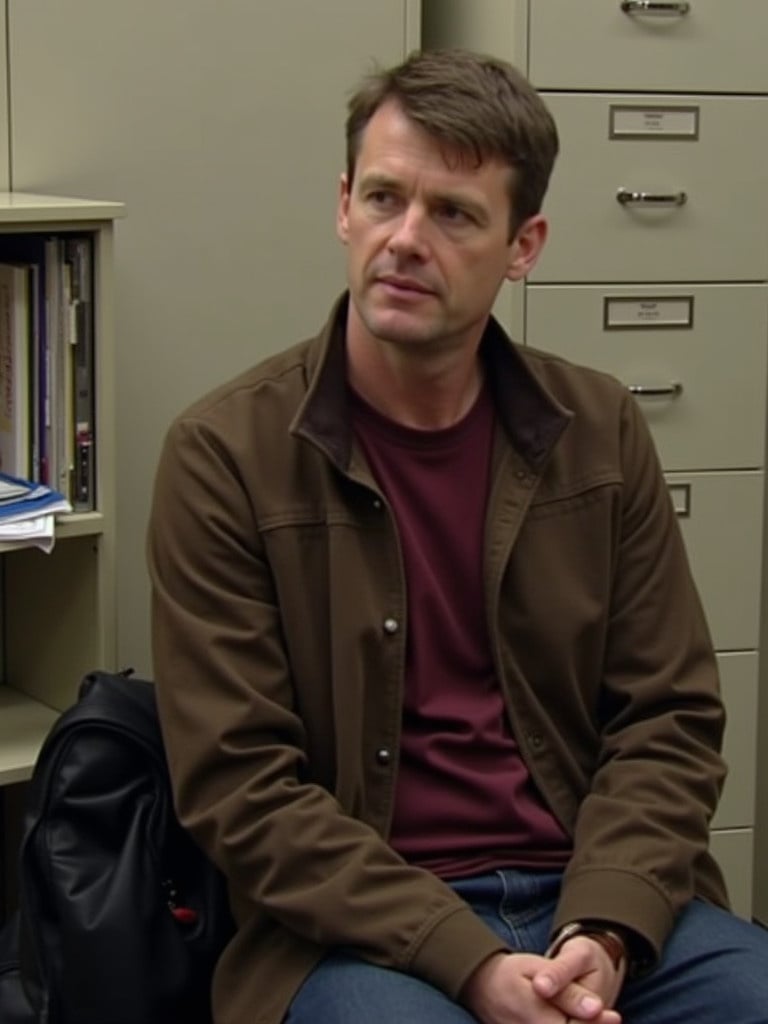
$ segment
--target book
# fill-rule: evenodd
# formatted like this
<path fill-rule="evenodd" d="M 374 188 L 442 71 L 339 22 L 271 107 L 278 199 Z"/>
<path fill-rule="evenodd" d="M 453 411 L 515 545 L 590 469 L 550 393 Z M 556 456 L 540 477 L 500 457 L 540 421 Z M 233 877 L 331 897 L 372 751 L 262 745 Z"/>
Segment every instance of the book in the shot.
<path fill-rule="evenodd" d="M 92 285 L 92 243 L 89 237 L 75 236 L 65 240 L 65 261 L 69 268 L 69 276 L 71 311 L 71 341 L 73 345 L 73 368 L 74 470 L 70 496 L 76 511 L 91 511 L 96 505 L 95 495 L 94 364 Z"/>
<path fill-rule="evenodd" d="M 9 233 L 0 235 L 0 261 L 24 264 L 29 268 L 30 283 L 32 328 L 31 379 L 32 399 L 31 452 L 32 461 L 31 478 L 49 484 L 50 393 L 48 342 L 47 336 L 46 263 L 46 235 L 42 233 L 20 234 Z"/>
<path fill-rule="evenodd" d="M 25 480 L 17 480 L 10 476 L 4 476 L 0 475 L 0 505 L 19 500 L 27 495 L 30 489 L 30 483 Z"/>
<path fill-rule="evenodd" d="M 44 485 L 0 472 L 0 550 L 10 550 L 21 547 L 36 546 L 48 554 L 52 551 L 55 541 L 55 513 L 72 512 L 72 505 L 64 495 Z"/>
<path fill-rule="evenodd" d="M 30 388 L 30 342 L 29 273 L 26 267 L 0 262 L 0 471 L 25 477 L 31 472 L 31 429 L 32 407 Z"/>
<path fill-rule="evenodd" d="M 44 515 L 38 517 L 9 522 L 4 524 L 0 522 L 0 544 L 5 551 L 19 548 L 36 547 L 47 553 L 52 552 L 55 541 L 55 520 L 53 515 Z"/>
<path fill-rule="evenodd" d="M 23 465 L 10 464 L 6 467 L 57 489 L 72 501 L 76 511 L 92 511 L 96 505 L 95 450 L 97 441 L 95 427 L 93 264 L 93 238 L 87 234 L 63 232 L 55 235 L 44 232 L 26 235 L 0 235 L 0 261 L 17 263 L 27 268 L 28 389 L 28 462 Z"/>
<path fill-rule="evenodd" d="M 0 472 L 0 539 L 2 539 L 2 528 L 6 524 L 61 512 L 72 512 L 72 506 L 68 499 L 61 493 L 47 486 Z"/>
<path fill-rule="evenodd" d="M 67 315 L 63 287 L 62 243 L 58 237 L 49 237 L 46 242 L 46 276 L 45 285 L 46 311 L 48 402 L 47 430 L 48 438 L 48 484 L 63 493 L 68 493 L 70 469 L 68 461 L 67 434 L 67 408 L 69 397 L 66 388 L 68 346 L 66 337 Z"/>

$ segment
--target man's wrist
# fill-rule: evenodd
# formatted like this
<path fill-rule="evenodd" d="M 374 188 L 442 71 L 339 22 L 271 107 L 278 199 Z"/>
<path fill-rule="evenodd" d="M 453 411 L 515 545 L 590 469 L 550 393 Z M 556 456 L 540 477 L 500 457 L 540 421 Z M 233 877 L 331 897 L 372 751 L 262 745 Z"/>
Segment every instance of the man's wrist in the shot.
<path fill-rule="evenodd" d="M 597 929 L 588 927 L 583 933 L 586 937 L 590 938 L 604 949 L 611 961 L 613 966 L 616 971 L 627 969 L 629 965 L 629 952 L 625 941 L 619 933 L 606 927 Z"/>
<path fill-rule="evenodd" d="M 566 924 L 557 933 L 547 950 L 545 955 L 554 958 L 566 942 L 577 936 L 583 936 L 591 939 L 601 946 L 608 955 L 615 970 L 630 967 L 630 952 L 627 940 L 620 929 L 598 923 L 577 921 Z"/>

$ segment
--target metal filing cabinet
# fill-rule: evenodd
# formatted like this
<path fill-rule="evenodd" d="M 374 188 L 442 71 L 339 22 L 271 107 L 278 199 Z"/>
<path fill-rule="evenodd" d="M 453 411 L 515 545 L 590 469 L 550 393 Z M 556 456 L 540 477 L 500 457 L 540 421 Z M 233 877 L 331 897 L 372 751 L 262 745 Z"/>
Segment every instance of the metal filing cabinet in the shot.
<path fill-rule="evenodd" d="M 521 66 L 544 96 L 558 123 L 562 148 L 545 207 L 553 228 L 542 258 L 524 288 L 511 300 L 506 321 L 514 336 L 531 345 L 610 372 L 634 392 L 654 435 L 716 646 L 728 716 L 724 750 L 731 772 L 713 826 L 712 849 L 724 869 L 735 910 L 752 917 L 757 755 L 768 323 L 768 67 L 764 54 L 768 14 L 766 0 L 669 0 L 479 0 L 478 18 L 472 21 L 458 0 L 437 0 L 425 8 L 424 45 L 465 45 L 509 59 Z"/>

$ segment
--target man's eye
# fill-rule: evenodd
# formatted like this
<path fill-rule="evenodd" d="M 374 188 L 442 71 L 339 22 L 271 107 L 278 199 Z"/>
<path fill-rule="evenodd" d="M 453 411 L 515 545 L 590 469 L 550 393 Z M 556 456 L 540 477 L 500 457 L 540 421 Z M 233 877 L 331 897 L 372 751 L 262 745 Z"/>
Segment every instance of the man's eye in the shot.
<path fill-rule="evenodd" d="M 378 189 L 370 192 L 367 196 L 368 202 L 377 207 L 382 208 L 388 208 L 394 206 L 396 202 L 396 197 L 394 193 L 383 189 Z"/>
<path fill-rule="evenodd" d="M 470 224 L 472 219 L 468 213 L 460 207 L 454 204 L 443 204 L 438 211 L 439 217 L 449 223 L 456 224 Z"/>

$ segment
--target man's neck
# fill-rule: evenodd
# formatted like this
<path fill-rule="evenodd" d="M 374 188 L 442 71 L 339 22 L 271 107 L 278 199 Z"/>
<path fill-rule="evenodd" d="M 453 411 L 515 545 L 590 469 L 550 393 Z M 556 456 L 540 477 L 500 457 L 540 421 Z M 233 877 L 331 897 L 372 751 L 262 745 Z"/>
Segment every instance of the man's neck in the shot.
<path fill-rule="evenodd" d="M 354 366 L 349 366 L 349 384 L 370 405 L 389 418 L 403 425 L 417 429 L 436 430 L 449 427 L 463 418 L 475 403 L 482 386 L 483 377 L 480 362 L 475 357 L 471 364 L 441 368 L 410 367 L 404 367 L 400 361 L 394 366 L 386 359 L 376 374 L 357 373 Z"/>
<path fill-rule="evenodd" d="M 436 430 L 449 427 L 463 418 L 475 403 L 483 384 L 484 376 L 482 363 L 476 350 L 462 347 L 440 350 L 436 348 L 428 349 L 419 343 L 399 346 L 369 338 L 354 337 L 347 332 L 347 370 L 349 384 L 367 403 L 392 420 L 415 429 Z"/>

